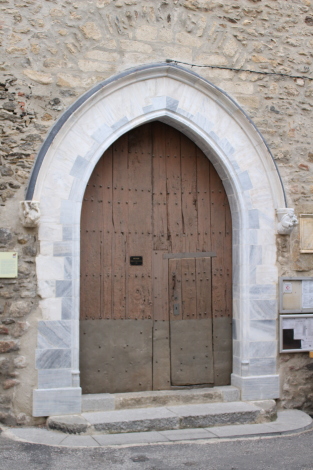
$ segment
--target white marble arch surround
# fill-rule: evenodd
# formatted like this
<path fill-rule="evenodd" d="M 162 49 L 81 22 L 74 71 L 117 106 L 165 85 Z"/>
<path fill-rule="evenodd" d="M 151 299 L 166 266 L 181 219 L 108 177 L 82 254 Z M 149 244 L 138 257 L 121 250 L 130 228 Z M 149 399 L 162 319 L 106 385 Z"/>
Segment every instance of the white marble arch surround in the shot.
<path fill-rule="evenodd" d="M 233 225 L 233 298 L 234 312 L 233 335 L 233 363 L 232 384 L 240 388 L 242 400 L 275 398 L 279 397 L 279 377 L 277 373 L 277 274 L 275 236 L 276 232 L 275 209 L 285 207 L 284 193 L 277 170 L 266 144 L 253 124 L 236 103 L 219 89 L 199 76 L 176 65 L 156 64 L 129 71 L 100 84 L 79 100 L 51 131 L 44 149 L 39 154 L 37 167 L 31 179 L 28 199 L 40 202 L 41 216 L 39 226 L 40 253 L 37 258 L 37 273 L 42 319 L 38 323 L 38 345 L 36 351 L 36 366 L 38 370 L 38 385 L 33 394 L 33 416 L 42 416 L 81 412 L 81 389 L 79 385 L 79 288 L 80 218 L 82 201 L 86 185 L 98 160 L 109 146 L 125 132 L 146 122 L 158 119 L 180 130 L 194 141 L 210 159 L 221 177 L 230 202 Z"/>

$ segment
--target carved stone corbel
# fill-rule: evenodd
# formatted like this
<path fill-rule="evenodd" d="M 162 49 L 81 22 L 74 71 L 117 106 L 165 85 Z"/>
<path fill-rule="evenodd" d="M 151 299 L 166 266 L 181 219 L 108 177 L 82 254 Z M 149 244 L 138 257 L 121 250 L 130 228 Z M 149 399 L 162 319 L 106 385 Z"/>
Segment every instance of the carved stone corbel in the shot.
<path fill-rule="evenodd" d="M 21 201 L 20 204 L 20 212 L 19 214 L 21 223 L 24 227 L 29 228 L 33 228 L 37 226 L 39 222 L 40 217 L 40 213 L 39 202 L 37 201 Z"/>
<path fill-rule="evenodd" d="M 292 208 L 282 208 L 280 209 L 276 209 L 277 216 L 278 220 L 277 230 L 279 234 L 284 235 L 290 235 L 295 226 L 298 224 L 298 220 L 295 214 L 294 213 L 294 209 Z"/>

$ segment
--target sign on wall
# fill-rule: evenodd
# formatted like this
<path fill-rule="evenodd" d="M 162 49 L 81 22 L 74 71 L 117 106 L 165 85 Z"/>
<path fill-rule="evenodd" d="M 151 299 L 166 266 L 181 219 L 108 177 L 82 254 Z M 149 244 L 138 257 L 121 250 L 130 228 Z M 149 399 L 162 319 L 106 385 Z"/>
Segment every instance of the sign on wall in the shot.
<path fill-rule="evenodd" d="M 280 313 L 313 313 L 313 277 L 304 277 L 294 278 L 282 277 L 280 280 Z"/>
<path fill-rule="evenodd" d="M 300 252 L 303 253 L 313 253 L 313 214 L 301 214 L 300 217 Z"/>
<path fill-rule="evenodd" d="M 17 252 L 0 252 L 0 278 L 16 278 L 17 276 L 18 270 L 18 266 L 17 259 L 18 261 L 18 256 Z"/>

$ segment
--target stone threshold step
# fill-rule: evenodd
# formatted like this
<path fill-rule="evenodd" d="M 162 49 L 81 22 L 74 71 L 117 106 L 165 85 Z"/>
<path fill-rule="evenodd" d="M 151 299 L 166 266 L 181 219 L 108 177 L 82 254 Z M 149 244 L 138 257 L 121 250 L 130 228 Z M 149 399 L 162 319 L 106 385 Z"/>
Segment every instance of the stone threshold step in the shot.
<path fill-rule="evenodd" d="M 87 394 L 82 396 L 82 412 L 97 411 L 111 411 L 119 409 L 128 409 L 152 407 L 169 406 L 206 403 L 227 402 L 240 401 L 240 393 L 239 389 L 233 386 L 220 386 L 222 387 L 184 389 L 174 390 L 151 391 L 108 394 Z"/>
<path fill-rule="evenodd" d="M 276 416 L 276 404 L 274 400 L 266 400 L 259 402 L 242 402 L 212 403 L 174 406 L 132 409 L 101 412 L 89 412 L 78 415 L 54 416 L 48 418 L 47 423 L 48 428 L 71 434 L 118 433 L 126 433 L 171 430 L 242 424 L 262 423 L 274 420 Z"/>

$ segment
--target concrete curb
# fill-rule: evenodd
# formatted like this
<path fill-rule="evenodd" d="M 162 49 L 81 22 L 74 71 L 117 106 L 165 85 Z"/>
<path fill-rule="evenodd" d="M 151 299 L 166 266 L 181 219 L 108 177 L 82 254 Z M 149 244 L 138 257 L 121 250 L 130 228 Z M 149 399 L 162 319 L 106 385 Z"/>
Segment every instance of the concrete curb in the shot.
<path fill-rule="evenodd" d="M 288 410 L 278 412 L 277 421 L 258 424 L 244 424 L 192 429 L 181 429 L 162 431 L 157 431 L 111 434 L 71 435 L 65 435 L 61 432 L 39 428 L 3 428 L 3 436 L 16 440 L 29 443 L 53 446 L 69 447 L 73 448 L 78 447 L 96 447 L 119 446 L 154 444 L 164 444 L 184 442 L 204 442 L 209 441 L 213 442 L 227 439 L 272 437 L 297 433 L 304 432 L 313 428 L 313 421 L 311 417 L 302 411 L 296 410 Z"/>

